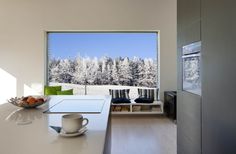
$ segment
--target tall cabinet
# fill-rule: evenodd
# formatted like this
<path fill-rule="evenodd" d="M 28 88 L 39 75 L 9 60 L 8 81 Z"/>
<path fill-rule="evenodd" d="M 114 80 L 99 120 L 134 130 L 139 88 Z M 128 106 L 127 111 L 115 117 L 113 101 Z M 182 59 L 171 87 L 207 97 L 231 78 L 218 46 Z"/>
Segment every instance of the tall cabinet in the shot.
<path fill-rule="evenodd" d="M 177 115 L 177 148 L 178 154 L 236 154 L 236 107 L 236 55 L 236 10 L 236 1 L 230 0 L 177 0 L 177 15 L 178 13 L 177 20 L 178 31 L 177 35 L 178 45 L 178 80 Z M 182 47 L 187 44 L 201 40 L 201 72 L 202 94 L 201 96 L 189 93 L 182 90 Z"/>
<path fill-rule="evenodd" d="M 236 154 L 236 82 L 236 1 L 232 0 L 202 0 L 202 39 L 202 63 L 203 67 L 202 74 L 202 142 L 202 150 L 203 154 Z"/>
<path fill-rule="evenodd" d="M 182 87 L 183 84 L 182 77 L 183 72 L 182 67 L 182 47 L 191 43 L 196 42 L 201 40 L 201 23 L 200 0 L 177 0 L 177 31 L 178 63 L 178 76 L 177 107 L 177 150 L 178 154 L 201 154 L 201 132 L 202 134 L 201 127 L 201 96 L 184 91 Z"/>

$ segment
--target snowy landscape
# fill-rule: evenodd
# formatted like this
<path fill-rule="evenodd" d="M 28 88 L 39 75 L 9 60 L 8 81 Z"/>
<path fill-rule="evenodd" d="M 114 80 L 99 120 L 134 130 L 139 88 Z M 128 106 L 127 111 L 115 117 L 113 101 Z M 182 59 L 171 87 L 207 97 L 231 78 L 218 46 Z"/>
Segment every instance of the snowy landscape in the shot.
<path fill-rule="evenodd" d="M 111 85 L 87 85 L 87 95 L 109 95 L 109 89 L 130 89 L 130 91 L 129 93 L 130 99 L 134 99 L 138 97 L 138 88 L 146 88 L 148 87 L 143 87 L 129 86 Z M 85 85 L 74 84 L 62 83 L 54 83 L 52 82 L 48 85 L 53 86 L 58 85 L 62 86 L 62 90 L 73 89 L 73 93 L 76 95 L 84 95 L 85 93 Z"/>
<path fill-rule="evenodd" d="M 73 33 L 48 33 L 48 79 L 49 85 L 62 85 L 62 89 L 74 89 L 74 94 L 85 94 L 85 84 L 87 88 L 87 94 L 95 95 L 102 94 L 109 94 L 109 89 L 130 89 L 130 96 L 134 98 L 137 97 L 137 89 L 141 87 L 146 88 L 156 88 L 158 84 L 157 56 L 157 33 L 82 33 L 77 32 Z"/>
<path fill-rule="evenodd" d="M 130 89 L 130 98 L 137 98 L 137 89 L 141 87 L 150 88 L 156 87 L 157 83 L 157 62 L 152 59 L 143 59 L 135 57 L 131 60 L 127 57 L 123 58 L 119 57 L 119 58 L 114 59 L 107 57 L 103 57 L 99 59 L 95 57 L 96 58 L 83 57 L 79 57 L 73 60 L 69 59 L 49 59 L 49 81 L 50 85 L 61 85 L 65 89 L 74 89 L 74 94 L 84 94 L 85 88 L 85 83 L 87 86 L 87 90 L 88 94 L 94 95 L 103 94 L 107 95 L 109 89 Z"/>
<path fill-rule="evenodd" d="M 99 59 L 95 57 L 96 58 L 83 57 L 79 57 L 73 60 L 69 59 L 49 59 L 49 82 L 60 83 L 67 83 L 85 85 L 83 84 L 92 85 L 113 85 L 132 86 L 136 86 L 155 87 L 157 84 L 157 62 L 150 58 L 148 59 L 143 59 L 135 57 L 132 59 L 126 58 L 128 57 L 123 58 L 119 57 L 119 58 L 114 59 L 107 57 L 103 57 Z"/>

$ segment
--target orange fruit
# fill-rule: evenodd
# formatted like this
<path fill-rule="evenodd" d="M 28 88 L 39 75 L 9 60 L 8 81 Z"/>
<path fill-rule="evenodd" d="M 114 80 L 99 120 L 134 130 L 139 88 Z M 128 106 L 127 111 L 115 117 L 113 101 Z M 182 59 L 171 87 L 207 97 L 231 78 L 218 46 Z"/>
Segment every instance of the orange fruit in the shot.
<path fill-rule="evenodd" d="M 28 96 L 27 103 L 31 105 L 32 105 L 37 102 L 37 99 L 33 98 L 35 97 L 30 96 L 29 98 Z"/>

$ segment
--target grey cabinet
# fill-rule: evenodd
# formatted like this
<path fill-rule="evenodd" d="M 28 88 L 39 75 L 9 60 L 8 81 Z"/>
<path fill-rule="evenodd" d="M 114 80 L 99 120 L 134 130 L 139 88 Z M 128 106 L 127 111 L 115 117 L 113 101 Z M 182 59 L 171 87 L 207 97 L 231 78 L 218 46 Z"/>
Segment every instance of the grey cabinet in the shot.
<path fill-rule="evenodd" d="M 178 0 L 178 34 L 178 80 L 177 113 L 177 148 L 178 154 L 236 154 L 236 124 L 235 120 L 236 114 L 235 92 L 236 84 L 236 74 L 235 70 L 236 66 L 236 36 L 236 22 L 235 18 L 236 12 L 236 1 L 228 0 L 201 0 L 201 4 L 199 0 Z M 202 43 L 201 57 L 202 73 L 202 97 L 182 91 L 182 81 L 181 76 L 182 72 L 181 67 L 181 47 L 186 44 L 200 40 Z"/>
<path fill-rule="evenodd" d="M 183 91 L 183 92 L 179 91 L 178 93 L 177 100 L 178 98 L 177 105 L 177 150 L 178 154 L 200 154 L 201 152 L 201 97 L 197 95 L 189 93 Z"/>
<path fill-rule="evenodd" d="M 236 5 L 236 1 L 230 0 L 214 0 L 216 1 L 208 0 L 202 0 L 202 66 L 203 64 L 202 77 L 202 115 L 203 119 L 202 124 L 202 154 L 236 154 L 236 90 L 236 70 L 235 72 L 236 64 L 236 17 L 235 19 L 236 11 L 235 7 Z"/>
<path fill-rule="evenodd" d="M 178 0 L 177 3 L 178 10 L 177 14 L 177 18 L 178 22 L 177 21 L 178 35 L 178 45 L 181 45 L 178 47 L 194 42 L 199 41 L 201 36 L 200 35 L 200 19 L 201 21 L 200 12 L 200 0 Z"/>
<path fill-rule="evenodd" d="M 228 0 L 214 0 L 201 0 L 201 4 L 199 0 L 178 0 L 178 62 L 178 85 L 177 118 L 177 146 L 178 154 L 232 154 L 236 153 L 236 124 L 235 120 L 236 114 L 235 110 L 236 108 L 235 98 L 236 76 L 235 70 L 236 66 L 236 48 L 235 44 L 236 40 L 236 22 L 235 18 L 236 10 L 236 1 Z M 202 43 L 202 49 L 201 53 L 202 57 L 202 97 L 182 91 L 182 81 L 181 76 L 182 72 L 181 67 L 181 47 L 186 44 L 200 40 Z"/>
<path fill-rule="evenodd" d="M 178 0 L 177 3 L 177 43 L 178 49 L 177 53 L 178 57 L 178 84 L 177 89 L 178 87 L 177 96 L 177 150 L 178 154 L 201 154 L 201 126 L 202 128 L 201 121 L 201 96 L 189 93 L 182 90 L 182 46 L 201 40 L 201 21 L 200 10 L 201 12 L 200 4 L 200 0 Z"/>

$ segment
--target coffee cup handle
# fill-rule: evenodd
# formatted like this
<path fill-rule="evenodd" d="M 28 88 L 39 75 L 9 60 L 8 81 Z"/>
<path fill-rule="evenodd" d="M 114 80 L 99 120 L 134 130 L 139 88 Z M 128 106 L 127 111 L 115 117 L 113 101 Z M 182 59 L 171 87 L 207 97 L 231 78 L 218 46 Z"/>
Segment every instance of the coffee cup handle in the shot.
<path fill-rule="evenodd" d="M 89 120 L 87 118 L 83 118 L 83 121 L 86 121 L 85 124 L 82 125 L 82 127 L 84 127 L 88 124 Z"/>

